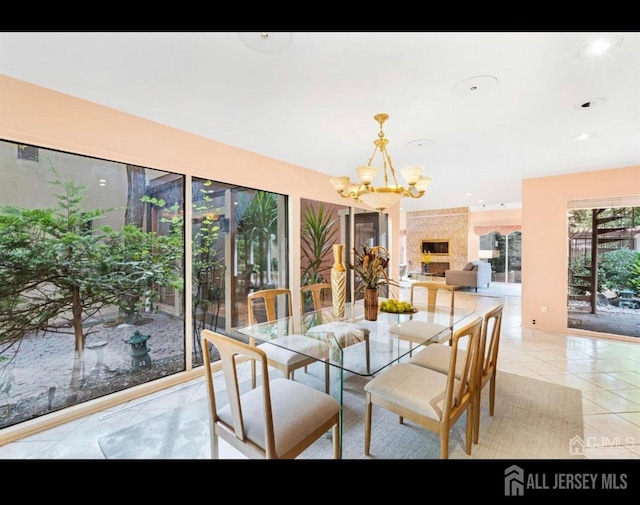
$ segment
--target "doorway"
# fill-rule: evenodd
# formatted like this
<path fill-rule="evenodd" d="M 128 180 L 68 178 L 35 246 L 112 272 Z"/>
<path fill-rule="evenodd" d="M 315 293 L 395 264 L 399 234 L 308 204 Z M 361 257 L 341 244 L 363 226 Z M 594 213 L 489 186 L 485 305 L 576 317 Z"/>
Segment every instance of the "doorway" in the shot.
<path fill-rule="evenodd" d="M 621 199 L 617 207 L 615 199 L 605 201 L 571 202 L 568 214 L 568 244 L 567 327 L 630 337 L 640 337 L 640 207 L 621 205 L 638 203 L 637 199 Z"/>
<path fill-rule="evenodd" d="M 497 231 L 492 231 L 480 237 L 480 245 L 479 256 L 490 263 L 492 267 L 492 282 L 515 283 L 521 283 L 521 231 L 514 231 L 505 235 Z"/>
<path fill-rule="evenodd" d="M 341 235 L 343 242 L 348 245 L 345 248 L 345 256 L 348 262 L 352 263 L 354 259 L 353 251 L 354 247 L 359 251 L 364 243 L 370 247 L 379 246 L 388 248 L 388 217 L 386 213 L 370 212 L 359 209 L 351 208 L 341 213 Z M 347 302 L 351 301 L 351 294 L 354 288 L 352 274 L 347 277 Z M 379 289 L 379 296 L 384 297 L 388 297 L 389 291 L 389 286 L 384 286 Z M 362 292 L 355 298 L 360 300 L 364 296 Z"/>

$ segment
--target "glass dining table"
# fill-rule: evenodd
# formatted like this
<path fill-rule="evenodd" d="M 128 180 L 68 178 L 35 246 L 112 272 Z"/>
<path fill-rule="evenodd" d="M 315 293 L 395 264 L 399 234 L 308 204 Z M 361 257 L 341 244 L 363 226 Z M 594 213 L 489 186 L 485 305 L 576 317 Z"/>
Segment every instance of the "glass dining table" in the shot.
<path fill-rule="evenodd" d="M 294 351 L 330 365 L 329 370 L 329 393 L 342 404 L 345 374 L 354 374 L 364 377 L 372 377 L 384 369 L 406 359 L 420 347 L 444 340 L 450 336 L 454 328 L 472 315 L 474 310 L 435 305 L 422 308 L 414 312 L 395 313 L 379 311 L 376 321 L 365 320 L 362 300 L 345 306 L 344 314 L 336 315 L 330 307 L 296 316 L 284 316 L 269 322 L 264 322 L 236 329 L 238 336 L 258 345 L 267 342 L 274 346 L 273 350 Z M 402 338 L 402 325 L 411 320 L 427 321 L 423 337 L 410 339 Z M 302 335 L 304 344 L 300 345 Z"/>

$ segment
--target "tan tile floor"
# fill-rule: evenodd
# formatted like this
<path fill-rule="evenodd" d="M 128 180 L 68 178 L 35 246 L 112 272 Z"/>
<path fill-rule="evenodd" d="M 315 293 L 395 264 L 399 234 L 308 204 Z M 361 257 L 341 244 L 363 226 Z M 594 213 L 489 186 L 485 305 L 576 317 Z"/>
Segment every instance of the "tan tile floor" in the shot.
<path fill-rule="evenodd" d="M 583 392 L 584 442 L 584 457 L 588 459 L 640 459 L 640 343 L 581 336 L 571 333 L 561 334 L 521 328 L 520 296 L 487 297 L 459 291 L 456 295 L 456 305 L 474 308 L 479 313 L 502 302 L 505 307 L 498 365 L 499 370 L 560 384 L 579 389 Z M 160 414 L 181 404 L 202 397 L 206 394 L 201 378 L 73 421 L 0 447 L 0 459 L 34 458 L 39 459 L 104 459 L 97 442 L 98 437 Z M 229 458 L 241 457 L 232 449 L 221 443 L 221 456 Z M 404 299 L 408 290 L 400 290 L 400 298 Z"/>

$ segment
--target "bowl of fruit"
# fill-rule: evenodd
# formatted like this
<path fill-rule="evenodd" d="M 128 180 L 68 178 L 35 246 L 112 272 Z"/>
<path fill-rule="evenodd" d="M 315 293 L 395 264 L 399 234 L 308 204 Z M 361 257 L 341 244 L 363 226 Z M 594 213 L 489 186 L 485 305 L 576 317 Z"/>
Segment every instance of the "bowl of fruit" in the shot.
<path fill-rule="evenodd" d="M 418 311 L 408 302 L 392 299 L 386 299 L 388 300 L 381 301 L 379 305 L 379 310 L 384 312 L 397 313 L 414 313 Z"/>

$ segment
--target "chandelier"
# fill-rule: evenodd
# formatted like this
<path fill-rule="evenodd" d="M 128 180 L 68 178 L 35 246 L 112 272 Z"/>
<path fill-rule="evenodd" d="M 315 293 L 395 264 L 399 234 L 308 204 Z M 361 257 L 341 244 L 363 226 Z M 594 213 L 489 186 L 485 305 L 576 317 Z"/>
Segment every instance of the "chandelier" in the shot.
<path fill-rule="evenodd" d="M 343 198 L 352 198 L 357 202 L 361 202 L 380 212 L 395 204 L 403 197 L 418 198 L 422 197 L 431 181 L 431 177 L 422 177 L 423 166 L 409 166 L 402 168 L 400 172 L 406 181 L 407 187 L 399 185 L 396 177 L 396 173 L 386 147 L 389 141 L 385 137 L 383 130 L 383 123 L 390 117 L 385 113 L 378 113 L 373 117 L 380 125 L 379 137 L 374 142 L 375 148 L 366 166 L 357 167 L 356 172 L 360 179 L 360 183 L 351 181 L 348 176 L 331 177 L 330 182 Z M 379 169 L 371 164 L 378 151 L 382 156 L 382 161 L 384 181 L 384 186 L 374 187 L 372 183 Z M 390 185 L 389 176 L 392 180 Z"/>

